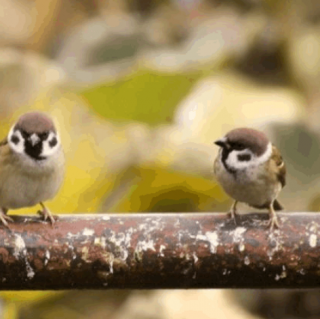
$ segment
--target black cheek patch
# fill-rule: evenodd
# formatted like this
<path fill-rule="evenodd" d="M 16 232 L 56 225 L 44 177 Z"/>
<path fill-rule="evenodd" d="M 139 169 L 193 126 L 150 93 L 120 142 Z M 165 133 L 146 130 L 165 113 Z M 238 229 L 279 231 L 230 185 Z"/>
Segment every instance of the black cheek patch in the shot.
<path fill-rule="evenodd" d="M 17 135 L 13 135 L 11 138 L 11 142 L 15 144 L 16 146 L 20 141 L 19 137 L 15 136 Z"/>
<path fill-rule="evenodd" d="M 239 161 L 243 162 L 244 161 L 250 161 L 251 159 L 251 155 L 247 154 L 241 154 L 243 155 L 239 155 L 237 156 Z"/>
<path fill-rule="evenodd" d="M 221 159 L 224 166 L 227 171 L 232 174 L 235 175 L 236 171 L 230 167 L 228 166 L 226 162 L 228 157 L 231 150 L 226 148 L 223 148 L 222 151 L 222 155 Z"/>
<path fill-rule="evenodd" d="M 57 145 L 57 139 L 55 136 L 49 143 L 50 147 L 53 147 Z"/>

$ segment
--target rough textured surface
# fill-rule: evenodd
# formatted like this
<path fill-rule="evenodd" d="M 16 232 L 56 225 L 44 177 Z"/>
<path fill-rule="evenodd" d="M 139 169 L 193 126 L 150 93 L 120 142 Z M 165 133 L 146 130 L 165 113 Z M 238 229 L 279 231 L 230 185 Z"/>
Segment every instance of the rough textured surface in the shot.
<path fill-rule="evenodd" d="M 268 214 L 249 214 L 237 217 L 237 225 L 224 214 L 212 214 L 84 215 L 63 216 L 52 226 L 40 221 L 36 217 L 14 216 L 15 223 L 10 225 L 10 230 L 0 227 L 0 289 L 82 289 L 135 288 L 210 288 L 225 287 L 248 288 L 319 287 L 320 269 L 320 214 L 310 213 L 279 214 L 282 228 L 272 232 L 267 228 Z"/>

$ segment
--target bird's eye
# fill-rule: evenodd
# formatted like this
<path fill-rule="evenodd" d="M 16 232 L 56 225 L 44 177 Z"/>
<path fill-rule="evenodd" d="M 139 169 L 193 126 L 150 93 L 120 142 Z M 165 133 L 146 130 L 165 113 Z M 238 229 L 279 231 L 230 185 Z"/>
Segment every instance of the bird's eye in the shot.
<path fill-rule="evenodd" d="M 56 146 L 58 142 L 56 137 L 53 137 L 51 141 L 49 143 L 50 147 L 52 147 Z"/>
<path fill-rule="evenodd" d="M 38 134 L 39 138 L 42 140 L 46 140 L 48 138 L 49 134 L 48 132 L 43 132 L 45 133 Z"/>
<path fill-rule="evenodd" d="M 17 135 L 12 135 L 11 140 L 11 142 L 15 144 L 16 146 L 20 141 L 19 137 L 15 136 Z"/>
<path fill-rule="evenodd" d="M 24 139 L 28 139 L 30 135 L 31 134 L 29 134 L 25 131 L 21 131 L 21 133 Z"/>

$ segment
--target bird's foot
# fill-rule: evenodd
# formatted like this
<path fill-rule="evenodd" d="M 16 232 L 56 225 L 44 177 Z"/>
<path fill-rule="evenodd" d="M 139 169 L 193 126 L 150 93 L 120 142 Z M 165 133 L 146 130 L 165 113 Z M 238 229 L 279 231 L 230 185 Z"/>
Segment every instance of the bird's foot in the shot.
<path fill-rule="evenodd" d="M 10 216 L 6 215 L 6 212 L 8 211 L 1 209 L 0 210 L 0 221 L 4 226 L 9 228 L 8 224 L 8 220 L 10 222 L 14 222 L 12 218 Z"/>
<path fill-rule="evenodd" d="M 280 227 L 280 225 L 277 215 L 275 215 L 275 214 L 271 216 L 269 221 L 267 225 L 268 225 L 269 228 L 270 226 L 270 231 L 274 231 L 272 230 L 276 228 L 277 229 L 281 228 Z"/>
<path fill-rule="evenodd" d="M 238 201 L 234 201 L 228 213 L 228 214 L 233 221 L 235 225 L 237 225 L 236 216 L 237 210 L 236 206 L 237 206 Z"/>
<path fill-rule="evenodd" d="M 232 219 L 235 224 L 236 225 L 237 225 L 236 216 L 237 211 L 235 209 L 231 209 L 228 213 L 228 215 L 230 218 L 231 219 Z"/>
<path fill-rule="evenodd" d="M 45 221 L 49 219 L 52 225 L 53 225 L 58 218 L 57 216 L 52 215 L 52 214 L 48 208 L 41 203 L 42 209 L 43 210 L 39 210 L 37 213 L 42 216 L 43 220 Z"/>

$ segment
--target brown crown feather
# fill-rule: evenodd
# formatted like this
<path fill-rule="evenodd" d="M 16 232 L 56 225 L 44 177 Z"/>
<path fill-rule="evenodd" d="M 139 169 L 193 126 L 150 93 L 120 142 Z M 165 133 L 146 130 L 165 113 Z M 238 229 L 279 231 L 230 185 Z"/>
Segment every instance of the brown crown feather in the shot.
<path fill-rule="evenodd" d="M 263 154 L 266 150 L 269 141 L 265 134 L 259 131 L 253 129 L 247 128 L 238 128 L 229 132 L 226 136 L 228 142 L 231 143 L 240 143 L 251 150 L 253 153 L 259 156 Z"/>
<path fill-rule="evenodd" d="M 21 116 L 15 126 L 14 130 L 20 129 L 18 130 L 24 131 L 31 134 L 32 133 L 41 133 L 51 131 L 56 132 L 55 126 L 51 118 L 46 115 L 46 114 L 39 112 L 30 112 Z"/>

